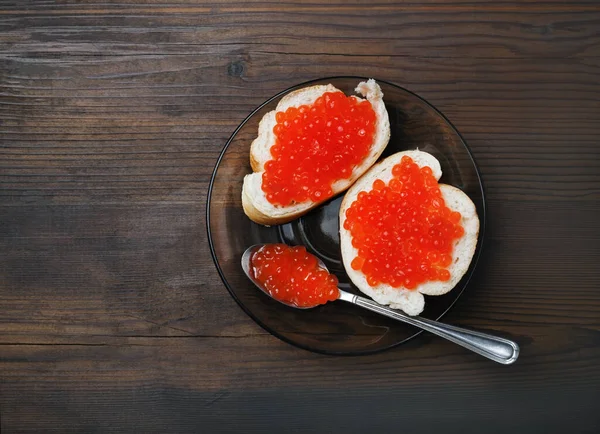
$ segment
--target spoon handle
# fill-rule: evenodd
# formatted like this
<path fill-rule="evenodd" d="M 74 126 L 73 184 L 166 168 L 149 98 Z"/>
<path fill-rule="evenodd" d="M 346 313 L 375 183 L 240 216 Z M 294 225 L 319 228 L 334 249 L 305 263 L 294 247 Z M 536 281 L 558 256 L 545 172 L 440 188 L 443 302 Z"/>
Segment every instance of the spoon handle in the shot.
<path fill-rule="evenodd" d="M 340 289 L 340 299 L 354 304 L 380 314 L 415 326 L 439 336 L 466 348 L 496 362 L 507 365 L 511 364 L 517 360 L 519 353 L 519 346 L 514 342 L 503 338 L 446 324 L 416 316 L 412 317 L 401 312 L 381 305 L 369 299 L 345 292 Z"/>

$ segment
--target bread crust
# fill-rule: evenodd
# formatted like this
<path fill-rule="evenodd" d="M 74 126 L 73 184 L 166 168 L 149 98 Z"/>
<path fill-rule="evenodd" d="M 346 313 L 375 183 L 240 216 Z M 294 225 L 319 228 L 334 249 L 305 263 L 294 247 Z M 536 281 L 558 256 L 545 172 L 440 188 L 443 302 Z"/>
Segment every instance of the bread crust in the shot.
<path fill-rule="evenodd" d="M 455 242 L 453 253 L 453 262 L 448 269 L 451 274 L 450 280 L 446 282 L 436 281 L 426 282 L 411 290 L 402 287 L 396 288 L 383 284 L 372 287 L 367 283 L 364 275 L 360 272 L 352 269 L 351 262 L 357 255 L 357 250 L 352 246 L 350 232 L 344 229 L 344 224 L 346 217 L 346 211 L 356 199 L 360 191 L 372 191 L 372 184 L 377 178 L 387 182 L 392 178 L 391 172 L 394 165 L 400 162 L 403 155 L 408 155 L 421 167 L 427 166 L 431 167 L 434 177 L 439 180 L 442 174 L 440 164 L 431 154 L 416 150 L 397 153 L 376 164 L 355 183 L 346 194 L 341 204 L 339 217 L 340 223 L 340 244 L 343 262 L 346 272 L 356 287 L 377 302 L 405 312 L 410 315 L 418 315 L 424 309 L 425 301 L 423 295 L 442 295 L 453 289 L 467 271 L 474 255 L 479 233 L 479 220 L 475 206 L 469 197 L 463 192 L 457 188 L 446 184 L 440 184 L 440 189 L 447 206 L 454 211 L 460 212 L 462 216 L 461 223 L 465 231 L 465 235 Z"/>
<path fill-rule="evenodd" d="M 311 86 L 294 91 L 283 97 L 278 104 L 276 109 L 264 115 L 259 124 L 258 135 L 251 145 L 250 156 L 250 164 L 254 173 L 245 176 L 242 191 L 242 201 L 244 212 L 252 221 L 266 226 L 286 223 L 299 217 L 323 203 L 324 201 L 315 202 L 309 201 L 284 207 L 274 205 L 267 201 L 262 188 L 262 176 L 264 169 L 264 164 L 271 159 L 270 149 L 275 143 L 275 136 L 272 130 L 276 123 L 275 114 L 288 108 L 311 104 L 325 92 L 342 92 L 332 84 Z M 369 155 L 361 164 L 355 167 L 350 178 L 336 181 L 332 186 L 334 196 L 346 190 L 375 163 L 387 145 L 390 135 L 389 117 L 383 101 L 383 94 L 379 86 L 374 80 L 359 83 L 355 91 L 364 96 L 371 103 L 376 115 L 376 125 L 374 139 Z M 355 96 L 359 101 L 363 99 Z"/>

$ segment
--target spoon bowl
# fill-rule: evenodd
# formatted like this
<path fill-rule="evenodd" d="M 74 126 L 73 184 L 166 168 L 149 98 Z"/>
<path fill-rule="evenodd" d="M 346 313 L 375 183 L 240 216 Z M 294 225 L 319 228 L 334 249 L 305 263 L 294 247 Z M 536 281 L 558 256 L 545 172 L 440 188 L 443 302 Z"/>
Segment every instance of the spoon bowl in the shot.
<path fill-rule="evenodd" d="M 242 255 L 241 264 L 244 271 L 247 276 L 255 285 L 258 288 L 267 295 L 280 303 L 293 308 L 306 310 L 307 309 L 311 309 L 317 306 L 299 306 L 292 303 L 287 303 L 271 296 L 271 294 L 255 279 L 254 272 L 251 265 L 251 259 L 253 254 L 267 244 L 257 244 L 246 249 Z M 329 271 L 323 262 L 318 257 L 317 260 L 320 267 L 329 272 Z"/>

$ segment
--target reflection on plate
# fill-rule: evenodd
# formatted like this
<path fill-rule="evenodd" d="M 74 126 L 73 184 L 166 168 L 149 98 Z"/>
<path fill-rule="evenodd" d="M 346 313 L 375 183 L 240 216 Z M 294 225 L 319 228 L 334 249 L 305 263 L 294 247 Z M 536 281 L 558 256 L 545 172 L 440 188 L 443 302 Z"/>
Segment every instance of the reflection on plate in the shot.
<path fill-rule="evenodd" d="M 320 258 L 338 278 L 342 289 L 359 294 L 350 282 L 344 270 L 339 249 L 338 224 L 338 212 L 342 196 L 338 196 L 296 221 L 280 226 L 264 227 L 251 222 L 242 211 L 241 192 L 244 175 L 250 173 L 249 154 L 251 142 L 256 136 L 259 122 L 263 115 L 274 108 L 283 95 L 305 86 L 330 83 L 349 95 L 355 94 L 353 90 L 364 77 L 336 77 L 312 81 L 292 87 L 265 102 L 247 117 L 231 136 L 218 160 L 212 177 L 208 196 L 207 215 L 208 236 L 212 255 L 223 282 L 233 297 L 249 316 L 269 332 L 287 342 L 312 351 L 330 354 L 362 354 L 380 351 L 397 345 L 417 335 L 419 331 L 415 328 L 342 302 L 334 302 L 308 310 L 299 310 L 287 307 L 271 299 L 256 288 L 246 277 L 240 265 L 241 256 L 245 249 L 254 244 L 280 242 L 292 245 L 303 244 L 311 252 Z M 451 123 L 431 105 L 416 95 L 398 86 L 377 80 L 383 91 L 387 110 L 390 118 L 391 138 L 382 158 L 400 151 L 418 148 L 435 156 L 441 163 L 443 175 L 440 181 L 461 188 L 475 202 L 481 223 L 477 250 L 469 270 L 455 288 L 446 295 L 426 298 L 426 307 L 421 316 L 437 320 L 453 305 L 465 288 L 476 265 L 484 235 L 485 223 L 485 199 L 477 167 L 466 144 Z"/>

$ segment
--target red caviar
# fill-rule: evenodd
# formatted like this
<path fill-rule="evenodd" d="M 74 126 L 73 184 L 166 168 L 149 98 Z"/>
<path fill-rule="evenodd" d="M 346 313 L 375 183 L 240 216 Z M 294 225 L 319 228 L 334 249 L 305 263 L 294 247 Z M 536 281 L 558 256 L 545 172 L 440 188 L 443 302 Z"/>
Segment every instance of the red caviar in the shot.
<path fill-rule="evenodd" d="M 451 276 L 448 268 L 452 263 L 454 242 L 465 234 L 461 222 L 462 214 L 451 210 L 446 206 L 437 181 L 429 167 L 420 168 L 410 157 L 404 156 L 399 164 L 395 165 L 392 170 L 393 177 L 387 184 L 379 179 L 373 182 L 373 188 L 370 192 L 361 191 L 346 213 L 344 228 L 350 231 L 353 246 L 358 250 L 358 254 L 351 263 L 352 269 L 362 271 L 371 287 L 382 283 L 398 288 L 414 289 L 417 285 L 429 281 L 448 281 Z"/>
<path fill-rule="evenodd" d="M 313 307 L 339 298 L 338 279 L 320 266 L 316 257 L 306 251 L 304 246 L 291 247 L 284 244 L 269 244 L 262 247 L 251 256 L 251 265 L 255 279 L 263 286 L 272 297 L 280 301 L 300 307 Z"/>
<path fill-rule="evenodd" d="M 347 97 L 341 92 L 326 92 L 312 104 L 289 108 L 284 112 L 276 112 L 276 125 L 272 128 L 277 140 L 270 150 L 273 159 L 266 162 L 262 180 L 262 188 L 269 202 L 276 205 L 287 206 L 294 203 L 301 203 L 310 200 L 314 202 L 322 201 L 333 195 L 332 184 L 338 180 L 350 178 L 353 170 L 369 153 L 372 143 L 375 130 L 376 118 L 375 113 L 369 101 L 361 101 L 354 97 Z"/>

